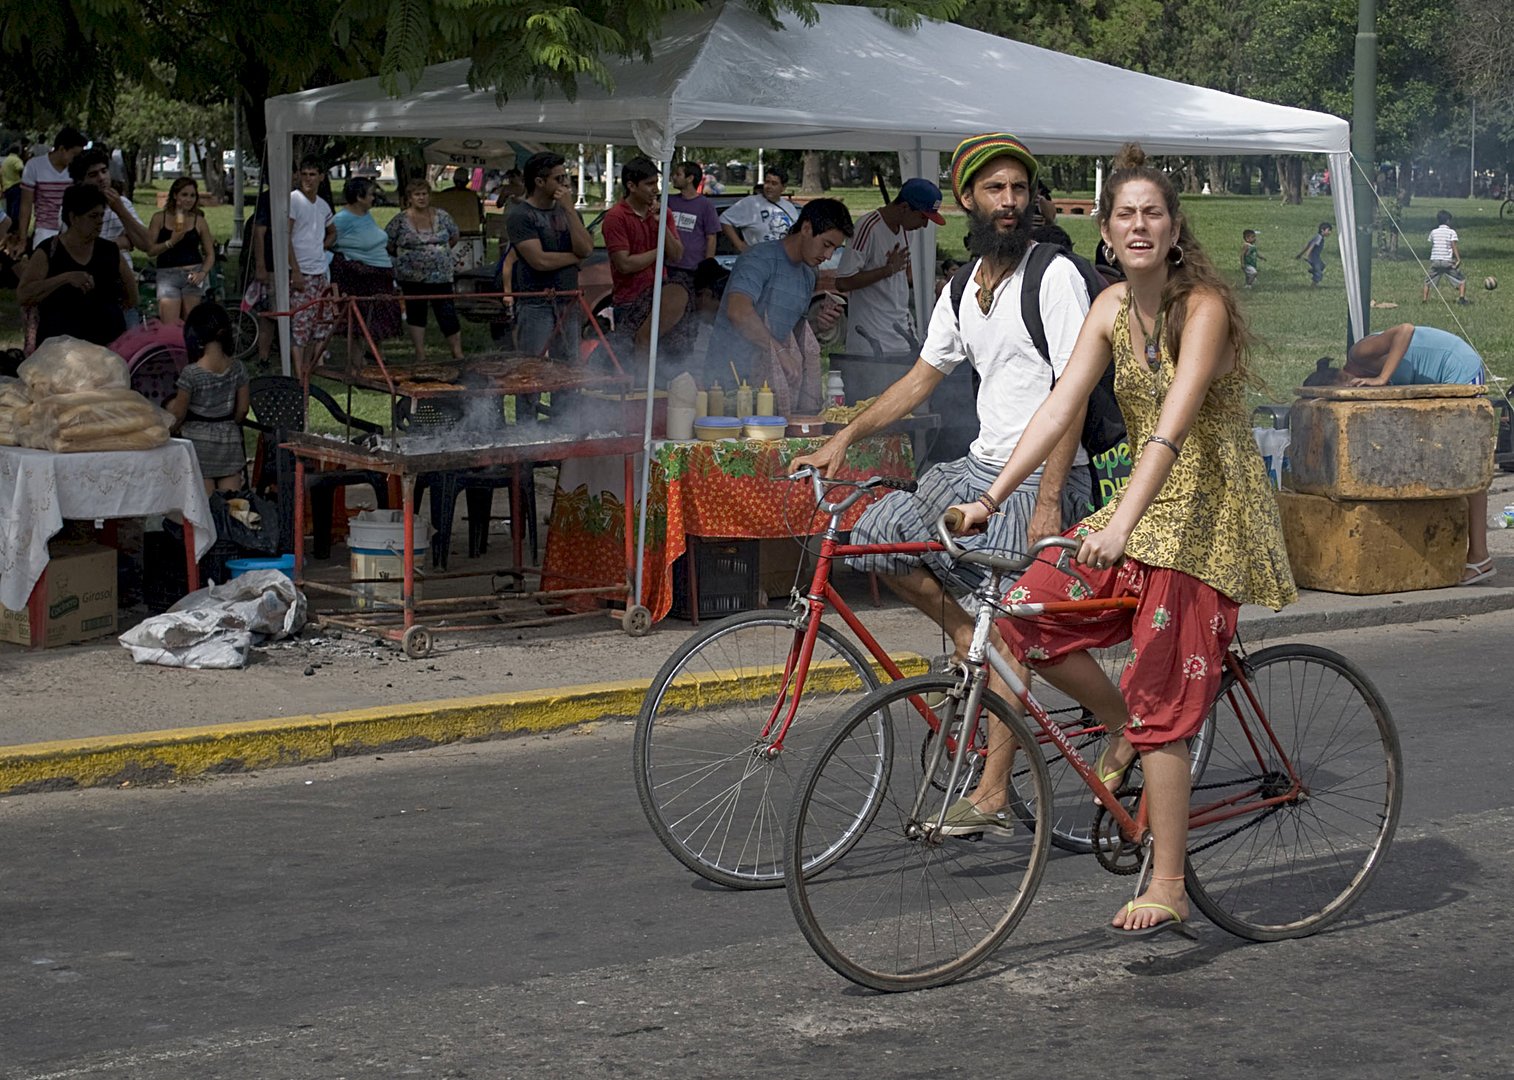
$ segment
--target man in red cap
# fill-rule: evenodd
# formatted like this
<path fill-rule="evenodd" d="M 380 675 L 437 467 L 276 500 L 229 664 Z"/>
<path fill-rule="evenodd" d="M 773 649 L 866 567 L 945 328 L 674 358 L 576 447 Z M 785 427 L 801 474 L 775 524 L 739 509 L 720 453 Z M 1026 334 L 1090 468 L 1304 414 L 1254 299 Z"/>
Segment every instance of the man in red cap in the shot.
<path fill-rule="evenodd" d="M 962 141 L 952 158 L 951 177 L 955 200 L 968 213 L 972 276 L 956 303 L 949 288 L 939 296 L 919 357 L 911 370 L 856 419 L 819 449 L 793 461 L 829 472 L 841 463 L 850 445 L 922 406 L 952 370 L 967 361 L 982 381 L 975 396 L 979 431 L 965 456 L 933 466 L 920 477 L 916 493 L 895 492 L 872 504 L 851 532 L 854 544 L 933 540 L 935 520 L 950 506 L 982 497 L 1011 454 L 1028 421 L 1049 394 L 1054 375 L 1064 370 L 1091 302 L 1081 274 L 1069 259 L 1056 257 L 1047 264 L 1036 299 L 1049 355 L 1038 352 L 1023 316 L 1022 269 L 1033 243 L 1031 233 L 1037 162 L 1017 137 L 991 132 Z M 992 511 L 984 534 L 966 539 L 964 546 L 1024 551 L 1030 542 L 1062 532 L 1090 507 L 1090 479 L 1083 450 L 1076 424 L 1052 453 L 1044 467 Z M 973 620 L 942 583 L 949 568 L 956 591 L 977 585 L 971 565 L 953 567 L 931 556 L 870 556 L 849 561 L 858 569 L 879 572 L 894 591 L 941 624 L 963 656 L 972 640 Z M 947 814 L 946 831 L 952 834 L 1013 827 L 1005 811 L 983 813 L 965 798 Z"/>
<path fill-rule="evenodd" d="M 940 189 L 928 180 L 913 177 L 903 184 L 893 202 L 861 217 L 843 254 L 835 287 L 848 298 L 848 335 L 844 351 L 871 357 L 876 351 L 895 356 L 907 352 L 913 354 L 918 340 L 911 311 L 908 234 L 923 228 L 927 223 L 946 224 L 939 212 L 942 196 Z"/>

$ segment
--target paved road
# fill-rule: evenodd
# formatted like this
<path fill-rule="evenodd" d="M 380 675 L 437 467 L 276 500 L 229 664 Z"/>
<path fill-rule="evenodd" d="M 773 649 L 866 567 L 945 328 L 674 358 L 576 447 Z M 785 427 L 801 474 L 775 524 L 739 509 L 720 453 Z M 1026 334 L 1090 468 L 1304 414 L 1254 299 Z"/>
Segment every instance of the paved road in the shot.
<path fill-rule="evenodd" d="M 1056 859 L 1034 908 L 1007 947 L 972 979 L 943 991 L 886 997 L 859 991 L 824 968 L 797 934 L 782 891 L 736 894 L 702 886 L 664 854 L 644 824 L 629 779 L 630 727 L 382 756 L 158 789 L 35 795 L 0 801 L 0 1078 L 246 1078 L 838 1076 L 1068 1076 L 1255 1077 L 1284 1071 L 1343 1077 L 1510 1076 L 1514 1061 L 1503 1031 L 1514 968 L 1508 901 L 1514 890 L 1514 810 L 1506 746 L 1514 613 L 1462 620 L 1341 633 L 1320 639 L 1361 661 L 1395 708 L 1409 779 L 1397 844 L 1371 892 L 1341 927 L 1309 940 L 1249 947 L 1206 925 L 1200 942 L 1110 943 L 1098 930 L 1127 888 L 1087 859 Z"/>

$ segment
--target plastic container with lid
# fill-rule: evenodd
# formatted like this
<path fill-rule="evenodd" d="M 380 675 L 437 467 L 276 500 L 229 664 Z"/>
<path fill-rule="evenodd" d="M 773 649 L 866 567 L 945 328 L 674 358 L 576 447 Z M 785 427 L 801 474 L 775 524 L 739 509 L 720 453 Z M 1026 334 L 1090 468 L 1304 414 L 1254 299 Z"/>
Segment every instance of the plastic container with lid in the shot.
<path fill-rule="evenodd" d="M 696 419 L 694 426 L 694 435 L 701 440 L 713 441 L 741 437 L 743 425 L 741 420 L 733 417 L 719 416 L 712 415 Z"/>
<path fill-rule="evenodd" d="M 743 432 L 746 438 L 773 441 L 779 440 L 785 437 L 787 425 L 787 418 L 775 416 L 750 415 L 743 418 Z"/>

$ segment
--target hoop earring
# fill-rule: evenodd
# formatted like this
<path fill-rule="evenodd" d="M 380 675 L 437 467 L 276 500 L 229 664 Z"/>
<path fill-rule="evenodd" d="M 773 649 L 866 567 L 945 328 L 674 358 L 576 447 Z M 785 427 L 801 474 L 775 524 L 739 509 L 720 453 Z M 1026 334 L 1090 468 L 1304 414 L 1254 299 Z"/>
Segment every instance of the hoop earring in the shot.
<path fill-rule="evenodd" d="M 1107 264 L 1111 266 L 1118 265 L 1114 250 L 1105 242 L 1101 241 L 1100 246 L 1101 251 Z"/>
<path fill-rule="evenodd" d="M 1184 262 L 1184 253 L 1182 247 L 1178 244 L 1174 244 L 1168 254 L 1168 260 L 1175 266 L 1182 266 Z"/>

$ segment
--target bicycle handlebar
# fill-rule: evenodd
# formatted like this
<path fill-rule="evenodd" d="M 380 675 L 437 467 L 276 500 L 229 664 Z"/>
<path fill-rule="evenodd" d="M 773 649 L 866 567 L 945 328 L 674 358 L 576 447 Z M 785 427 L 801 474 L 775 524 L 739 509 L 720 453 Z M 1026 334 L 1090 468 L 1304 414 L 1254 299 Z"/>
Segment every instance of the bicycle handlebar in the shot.
<path fill-rule="evenodd" d="M 1058 536 L 1046 537 L 1031 546 L 1026 553 L 1015 555 L 1003 555 L 981 550 L 966 550 L 957 543 L 955 533 L 962 523 L 962 515 L 953 508 L 943 513 L 937 521 L 936 531 L 947 553 L 955 561 L 980 565 L 1007 572 L 1018 572 L 1029 566 L 1041 551 L 1053 548 L 1063 549 L 1057 563 L 1060 569 L 1081 581 L 1081 577 L 1067 566 L 1068 555 L 1081 549 L 1081 540 Z"/>
<path fill-rule="evenodd" d="M 841 479 L 831 479 L 824 476 L 812 466 L 805 466 L 783 478 L 790 481 L 811 480 L 818 508 L 830 516 L 843 513 L 872 489 L 881 488 L 910 492 L 918 489 L 915 480 L 879 476 L 871 477 L 864 480 Z M 856 489 L 838 502 L 828 504 L 825 500 L 826 485 L 847 485 Z"/>

